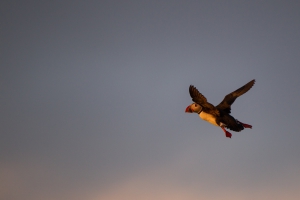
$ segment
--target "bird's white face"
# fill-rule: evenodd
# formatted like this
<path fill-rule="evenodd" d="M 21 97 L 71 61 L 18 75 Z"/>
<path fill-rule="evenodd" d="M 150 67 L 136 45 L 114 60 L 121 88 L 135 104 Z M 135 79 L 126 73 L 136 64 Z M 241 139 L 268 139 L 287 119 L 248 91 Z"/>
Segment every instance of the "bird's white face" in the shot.
<path fill-rule="evenodd" d="M 198 113 L 202 111 L 202 106 L 201 106 L 198 104 L 194 103 L 190 105 L 186 108 L 185 112 L 190 113 Z"/>

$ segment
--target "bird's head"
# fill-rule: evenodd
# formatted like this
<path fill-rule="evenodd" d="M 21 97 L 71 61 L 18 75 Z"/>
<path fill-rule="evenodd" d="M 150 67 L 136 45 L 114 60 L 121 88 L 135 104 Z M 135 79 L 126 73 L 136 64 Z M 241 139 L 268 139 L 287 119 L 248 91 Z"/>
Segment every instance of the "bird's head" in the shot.
<path fill-rule="evenodd" d="M 202 106 L 200 106 L 200 105 L 196 103 L 193 103 L 187 107 L 185 111 L 187 113 L 200 113 L 202 110 Z"/>

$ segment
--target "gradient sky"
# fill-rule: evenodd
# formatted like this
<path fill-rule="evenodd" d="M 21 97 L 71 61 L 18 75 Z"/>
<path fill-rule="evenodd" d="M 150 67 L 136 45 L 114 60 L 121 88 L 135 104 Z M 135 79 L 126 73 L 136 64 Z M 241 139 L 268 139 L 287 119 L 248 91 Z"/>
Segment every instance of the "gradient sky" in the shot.
<path fill-rule="evenodd" d="M 204 199 L 223 200 L 283 199 L 298 200 L 300 195 L 300 135 L 299 131 L 300 69 L 300 1 L 266 1 L 216 1 L 212 0 L 192 1 L 149 1 L 92 1 L 88 0 L 42 1 L 33 0 L 23 1 L 9 0 L 0 3 L 1 42 L 0 63 L 1 114 L 0 167 L 0 199 L 21 200 L 54 200 L 61 199 L 84 200 L 200 200 Z M 253 79 L 257 82 L 250 91 L 236 100 L 232 107 L 232 115 L 243 122 L 253 125 L 253 129 L 246 129 L 240 133 L 232 132 L 232 139 L 227 139 L 221 129 L 201 120 L 196 114 L 185 114 L 185 108 L 192 102 L 188 92 L 189 85 L 194 84 L 211 103 L 216 105 L 229 93 Z"/>

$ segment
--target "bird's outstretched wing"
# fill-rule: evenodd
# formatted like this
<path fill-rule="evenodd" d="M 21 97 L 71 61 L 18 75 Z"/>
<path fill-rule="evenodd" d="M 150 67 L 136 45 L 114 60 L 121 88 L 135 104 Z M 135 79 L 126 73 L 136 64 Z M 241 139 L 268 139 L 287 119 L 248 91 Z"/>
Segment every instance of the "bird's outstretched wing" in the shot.
<path fill-rule="evenodd" d="M 197 90 L 197 88 L 192 85 L 190 85 L 189 90 L 190 95 L 193 101 L 198 104 L 202 106 L 204 112 L 210 113 L 216 116 L 219 116 L 220 114 L 218 109 L 214 106 L 208 102 L 207 103 L 207 99 Z"/>
<path fill-rule="evenodd" d="M 243 86 L 231 93 L 225 96 L 222 102 L 218 105 L 215 107 L 228 113 L 232 112 L 231 111 L 231 105 L 233 104 L 237 97 L 241 96 L 242 95 L 251 89 L 255 82 L 254 78 L 253 80 L 249 82 Z"/>

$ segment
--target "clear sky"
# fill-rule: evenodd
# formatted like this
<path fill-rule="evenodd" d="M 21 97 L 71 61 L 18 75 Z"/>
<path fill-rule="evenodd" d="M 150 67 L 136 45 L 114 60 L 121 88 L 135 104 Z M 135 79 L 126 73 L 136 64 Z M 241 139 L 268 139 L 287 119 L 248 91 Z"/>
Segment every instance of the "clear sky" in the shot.
<path fill-rule="evenodd" d="M 68 0 L 39 1 L 35 0 L 21 1 L 10 0 L 0 2 L 0 64 L 0 111 L 0 199 L 21 200 L 54 200 L 61 199 L 84 200 L 207 200 L 300 199 L 300 135 L 299 131 L 300 69 L 300 2 L 289 0 L 216 1 L 212 0 L 192 1 L 185 0 L 161 1 L 112 1 Z M 229 93 L 253 79 L 257 79 L 254 88 L 236 100 L 232 107 L 233 116 L 243 122 L 253 125 L 253 129 L 246 129 L 239 133 L 231 131 L 233 135 L 232 139 L 226 138 L 222 130 L 202 120 L 195 114 L 185 114 L 185 108 L 192 103 L 188 90 L 190 84 L 194 84 L 210 103 L 217 105 Z"/>

